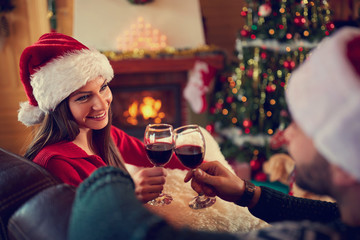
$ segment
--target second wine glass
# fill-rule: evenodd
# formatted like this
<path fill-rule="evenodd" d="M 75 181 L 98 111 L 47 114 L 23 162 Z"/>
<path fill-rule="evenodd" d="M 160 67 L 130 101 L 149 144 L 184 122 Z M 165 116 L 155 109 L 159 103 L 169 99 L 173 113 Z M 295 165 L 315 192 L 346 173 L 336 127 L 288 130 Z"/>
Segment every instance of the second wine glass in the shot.
<path fill-rule="evenodd" d="M 174 150 L 176 155 L 185 167 L 192 169 L 193 172 L 203 161 L 205 153 L 205 140 L 203 135 L 198 125 L 194 124 L 190 125 L 186 125 L 178 128 L 174 130 L 174 142 L 175 146 Z M 189 202 L 189 206 L 194 209 L 199 209 L 209 207 L 213 205 L 216 201 L 215 197 L 210 197 L 200 194 Z"/>
<path fill-rule="evenodd" d="M 174 145 L 173 140 L 173 127 L 168 124 L 149 124 L 146 128 L 144 136 L 144 142 L 145 148 L 148 158 L 152 164 L 156 167 L 162 167 L 169 162 L 173 153 L 173 149 Z M 162 192 L 157 198 L 150 201 L 147 203 L 154 206 L 158 206 L 170 204 L 173 199 L 171 195 Z"/>

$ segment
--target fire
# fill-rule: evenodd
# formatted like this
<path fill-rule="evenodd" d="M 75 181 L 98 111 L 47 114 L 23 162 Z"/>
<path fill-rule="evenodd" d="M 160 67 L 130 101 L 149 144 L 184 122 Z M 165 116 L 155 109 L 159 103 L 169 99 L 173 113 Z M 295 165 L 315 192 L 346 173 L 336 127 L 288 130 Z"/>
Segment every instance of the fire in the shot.
<path fill-rule="evenodd" d="M 131 103 L 127 111 L 124 112 L 124 116 L 127 117 L 127 122 L 132 125 L 137 125 L 138 123 L 138 117 L 140 116 L 145 120 L 149 120 L 150 118 L 154 119 L 154 123 L 161 123 L 163 118 L 165 118 L 165 113 L 160 111 L 162 104 L 161 100 L 158 100 L 151 97 L 144 97 L 141 103 L 140 104 L 137 100 L 132 103 Z"/>

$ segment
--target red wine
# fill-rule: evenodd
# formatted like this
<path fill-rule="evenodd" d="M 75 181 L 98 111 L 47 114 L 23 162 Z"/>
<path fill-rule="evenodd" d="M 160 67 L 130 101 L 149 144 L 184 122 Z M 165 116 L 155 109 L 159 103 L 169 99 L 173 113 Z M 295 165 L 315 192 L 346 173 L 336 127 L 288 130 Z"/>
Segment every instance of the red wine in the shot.
<path fill-rule="evenodd" d="M 175 149 L 175 152 L 177 156 L 184 166 L 193 169 L 197 167 L 202 163 L 204 155 L 203 149 L 199 146 L 189 145 L 183 145 Z"/>
<path fill-rule="evenodd" d="M 154 143 L 146 146 L 146 152 L 149 159 L 155 166 L 162 166 L 166 164 L 170 159 L 173 151 L 173 144 L 167 143 Z"/>

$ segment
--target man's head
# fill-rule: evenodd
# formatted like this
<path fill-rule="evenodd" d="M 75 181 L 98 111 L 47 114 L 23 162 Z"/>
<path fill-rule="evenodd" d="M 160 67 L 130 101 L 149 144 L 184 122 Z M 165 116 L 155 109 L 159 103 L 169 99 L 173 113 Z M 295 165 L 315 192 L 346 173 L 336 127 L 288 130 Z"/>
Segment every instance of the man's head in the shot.
<path fill-rule="evenodd" d="M 360 182 L 360 93 L 360 30 L 356 28 L 344 28 L 339 30 L 331 36 L 323 40 L 306 61 L 293 73 L 288 85 L 286 96 L 289 109 L 295 122 L 287 129 L 286 138 L 290 141 L 289 150 L 296 162 L 299 176 L 296 180 L 307 181 L 311 185 L 320 184 L 319 188 L 327 189 L 323 181 L 319 183 L 315 179 L 326 179 L 326 174 L 320 176 L 335 167 L 340 169 L 358 182 Z M 308 170 L 312 170 L 314 175 L 304 174 Z M 318 189 L 308 189 L 321 193 Z"/>

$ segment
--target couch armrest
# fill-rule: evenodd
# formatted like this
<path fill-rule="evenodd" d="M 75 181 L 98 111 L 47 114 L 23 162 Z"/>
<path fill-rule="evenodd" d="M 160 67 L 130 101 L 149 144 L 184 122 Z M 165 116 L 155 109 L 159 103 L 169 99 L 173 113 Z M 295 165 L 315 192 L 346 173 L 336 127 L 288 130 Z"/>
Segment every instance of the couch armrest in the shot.
<path fill-rule="evenodd" d="M 8 226 L 8 233 L 9 239 L 14 240 L 24 239 L 28 240 L 32 239 L 41 240 L 45 240 L 49 239 L 54 240 L 66 240 L 67 238 L 68 225 L 70 217 L 73 202 L 75 195 L 75 187 L 64 184 L 59 184 L 61 185 L 54 186 L 44 190 L 28 201 L 16 211 L 14 215 L 10 218 Z"/>

